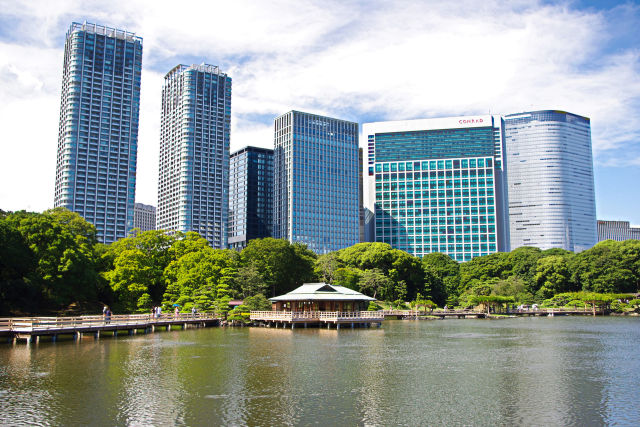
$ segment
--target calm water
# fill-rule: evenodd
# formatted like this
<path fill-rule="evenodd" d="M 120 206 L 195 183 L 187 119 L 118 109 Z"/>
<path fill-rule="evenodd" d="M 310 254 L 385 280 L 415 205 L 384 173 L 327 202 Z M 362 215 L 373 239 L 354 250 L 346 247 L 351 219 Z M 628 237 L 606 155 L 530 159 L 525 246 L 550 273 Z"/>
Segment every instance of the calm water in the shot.
<path fill-rule="evenodd" d="M 640 420 L 640 318 L 567 318 L 557 317 L 485 320 L 387 321 L 381 329 L 300 329 L 292 330 L 257 328 L 230 329 L 212 328 L 100 339 L 86 338 L 80 343 L 64 341 L 26 345 L 0 344 L 0 424 L 5 425 L 461 425 L 637 425 Z"/>

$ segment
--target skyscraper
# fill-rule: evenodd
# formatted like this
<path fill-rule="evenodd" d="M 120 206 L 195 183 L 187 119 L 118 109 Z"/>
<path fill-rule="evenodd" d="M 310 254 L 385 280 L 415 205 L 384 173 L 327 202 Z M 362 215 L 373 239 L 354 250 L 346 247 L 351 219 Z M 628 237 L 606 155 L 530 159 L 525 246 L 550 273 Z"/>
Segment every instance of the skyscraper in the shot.
<path fill-rule="evenodd" d="M 230 159 L 229 214 L 229 248 L 242 250 L 251 239 L 268 237 L 272 237 L 273 223 L 273 150 L 259 147 L 246 147 L 231 154 Z"/>
<path fill-rule="evenodd" d="M 365 187 L 365 207 L 374 214 L 375 222 L 367 234 L 377 241 L 419 256 L 433 252 L 445 253 L 457 261 L 467 261 L 475 257 L 509 249 L 509 244 L 504 177 L 504 149 L 503 120 L 497 116 L 477 116 L 370 123 L 363 124 L 363 145 L 367 147 L 367 183 Z"/>
<path fill-rule="evenodd" d="M 358 124 L 342 120 L 296 111 L 290 111 L 275 119 L 274 186 L 274 237 L 307 244 L 316 253 L 325 253 L 350 246 L 359 242 L 358 148 Z"/>
<path fill-rule="evenodd" d="M 153 206 L 140 203 L 134 203 L 134 228 L 138 228 L 142 231 L 148 231 L 156 229 L 156 208 Z"/>
<path fill-rule="evenodd" d="M 79 214 L 96 226 L 98 241 L 109 243 L 126 236 L 133 225 L 133 214 L 136 178 L 137 147 L 142 55 L 142 38 L 126 31 L 88 23 L 73 23 L 66 35 L 59 128 L 54 206 L 66 208 Z"/>
<path fill-rule="evenodd" d="M 588 118 L 561 111 L 546 110 L 505 115 L 506 155 L 507 164 L 511 247 L 534 246 L 542 249 L 559 248 L 577 252 L 590 248 L 597 242 L 597 236 L 590 122 Z"/>
<path fill-rule="evenodd" d="M 162 95 L 162 104 L 157 217 L 157 228 L 178 231 L 195 231 L 208 240 L 214 248 L 227 248 L 227 236 L 230 122 L 231 114 L 231 79 L 216 66 L 203 64 L 190 66 L 177 65 L 165 77 Z"/>

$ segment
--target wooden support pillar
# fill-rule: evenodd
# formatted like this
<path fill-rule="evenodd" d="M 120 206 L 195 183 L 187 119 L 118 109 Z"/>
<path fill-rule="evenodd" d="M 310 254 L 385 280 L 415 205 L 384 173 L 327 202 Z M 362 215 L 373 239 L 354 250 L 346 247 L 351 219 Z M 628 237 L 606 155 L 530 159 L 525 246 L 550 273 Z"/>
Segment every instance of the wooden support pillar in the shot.
<path fill-rule="evenodd" d="M 294 329 L 295 325 L 296 324 L 292 322 L 291 325 L 291 329 Z"/>
<path fill-rule="evenodd" d="M 327 322 L 327 329 L 330 329 L 330 324 L 331 323 Z"/>
<path fill-rule="evenodd" d="M 340 323 L 336 323 L 336 329 L 340 329 Z"/>
<path fill-rule="evenodd" d="M 151 325 L 151 332 L 154 333 L 155 331 L 155 325 Z"/>
<path fill-rule="evenodd" d="M 188 325 L 189 324 L 185 323 L 183 325 L 183 330 L 186 330 Z"/>
<path fill-rule="evenodd" d="M 57 340 L 57 336 L 58 335 L 54 334 L 52 336 L 52 342 L 54 342 L 54 344 Z"/>
<path fill-rule="evenodd" d="M 100 335 L 100 331 L 95 331 L 94 335 L 94 339 L 99 339 Z"/>
<path fill-rule="evenodd" d="M 37 335 L 33 338 L 35 338 L 35 343 L 38 344 L 39 344 L 40 337 L 41 336 Z"/>
<path fill-rule="evenodd" d="M 354 328 L 354 324 L 352 321 L 351 326 L 352 330 Z"/>
<path fill-rule="evenodd" d="M 77 341 L 80 341 L 82 338 L 82 332 L 77 331 L 74 335 L 74 339 Z"/>
<path fill-rule="evenodd" d="M 134 334 L 135 329 L 132 329 L 128 330 L 128 333 L 130 336 Z"/>
<path fill-rule="evenodd" d="M 117 337 L 118 335 L 118 330 L 114 330 L 113 333 L 113 337 Z"/>
<path fill-rule="evenodd" d="M 26 336 L 26 344 L 30 344 L 32 339 L 31 335 L 27 335 L 29 336 Z"/>
<path fill-rule="evenodd" d="M 308 325 L 306 321 L 304 324 L 304 328 L 307 328 Z"/>

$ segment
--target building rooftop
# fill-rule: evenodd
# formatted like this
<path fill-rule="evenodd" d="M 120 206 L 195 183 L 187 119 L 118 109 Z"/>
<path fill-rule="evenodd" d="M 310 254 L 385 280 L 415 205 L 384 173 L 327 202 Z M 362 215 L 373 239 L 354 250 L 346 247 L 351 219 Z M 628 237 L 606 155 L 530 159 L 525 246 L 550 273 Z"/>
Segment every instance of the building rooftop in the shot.
<path fill-rule="evenodd" d="M 307 301 L 320 300 L 325 301 L 329 300 L 334 301 L 374 301 L 374 299 L 354 290 L 341 286 L 337 286 L 324 283 L 307 283 L 286 294 L 269 299 L 273 302 L 282 301 Z"/>

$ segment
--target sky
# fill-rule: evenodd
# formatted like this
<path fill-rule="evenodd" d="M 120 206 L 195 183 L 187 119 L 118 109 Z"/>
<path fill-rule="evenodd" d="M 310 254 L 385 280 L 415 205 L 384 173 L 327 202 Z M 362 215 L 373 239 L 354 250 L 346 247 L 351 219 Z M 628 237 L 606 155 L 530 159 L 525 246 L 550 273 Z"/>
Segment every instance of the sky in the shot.
<path fill-rule="evenodd" d="M 40 211 L 53 207 L 59 111 L 65 34 L 72 22 L 89 22 L 124 29 L 144 38 L 136 201 L 156 205 L 162 83 L 165 74 L 177 64 L 216 64 L 233 79 L 231 151 L 249 145 L 273 148 L 273 118 L 293 109 L 359 122 L 486 114 L 505 114 L 543 109 L 559 109 L 591 118 L 597 213 L 599 219 L 627 220 L 640 225 L 640 30 L 640 2 L 592 1 L 496 1 L 492 0 L 354 1 L 350 0 L 190 1 L 28 1 L 0 0 L 0 209 Z"/>

